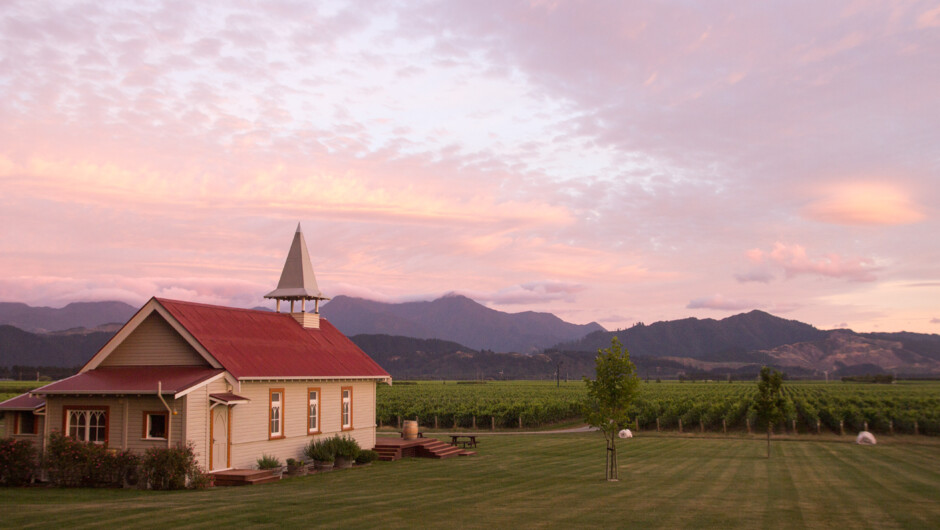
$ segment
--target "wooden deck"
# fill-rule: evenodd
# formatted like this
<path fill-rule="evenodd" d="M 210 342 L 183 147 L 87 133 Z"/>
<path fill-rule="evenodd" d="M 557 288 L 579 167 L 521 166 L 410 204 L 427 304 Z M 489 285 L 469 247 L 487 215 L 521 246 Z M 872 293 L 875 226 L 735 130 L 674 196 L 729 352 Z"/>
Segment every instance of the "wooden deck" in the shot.
<path fill-rule="evenodd" d="M 263 484 L 278 481 L 281 479 L 279 474 L 275 474 L 270 470 L 259 470 L 232 469 L 210 473 L 215 477 L 215 486 L 237 486 Z"/>
<path fill-rule="evenodd" d="M 375 450 L 379 455 L 379 459 L 385 461 L 391 461 L 400 459 L 404 457 L 418 457 L 442 459 L 457 456 L 469 456 L 475 454 L 475 452 L 465 450 L 434 438 L 420 438 L 409 440 L 396 437 L 377 437 Z"/>

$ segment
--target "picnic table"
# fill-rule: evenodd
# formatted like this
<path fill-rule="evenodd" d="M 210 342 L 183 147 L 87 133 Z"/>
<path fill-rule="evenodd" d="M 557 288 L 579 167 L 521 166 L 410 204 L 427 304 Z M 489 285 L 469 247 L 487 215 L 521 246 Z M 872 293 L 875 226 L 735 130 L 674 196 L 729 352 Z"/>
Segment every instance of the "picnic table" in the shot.
<path fill-rule="evenodd" d="M 470 447 L 477 448 L 476 435 L 472 434 L 450 434 L 451 440 L 451 445 L 455 446 L 460 445 L 465 448 Z"/>

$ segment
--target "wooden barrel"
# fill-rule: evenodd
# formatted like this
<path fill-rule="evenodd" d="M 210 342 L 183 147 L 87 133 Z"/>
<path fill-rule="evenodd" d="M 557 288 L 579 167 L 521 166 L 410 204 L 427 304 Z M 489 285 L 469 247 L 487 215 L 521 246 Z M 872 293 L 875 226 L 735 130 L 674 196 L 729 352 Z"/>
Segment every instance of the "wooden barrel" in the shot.
<path fill-rule="evenodd" d="M 418 426 L 417 421 L 413 420 L 405 420 L 403 423 L 403 430 L 402 435 L 403 439 L 410 440 L 417 439 L 418 431 Z"/>

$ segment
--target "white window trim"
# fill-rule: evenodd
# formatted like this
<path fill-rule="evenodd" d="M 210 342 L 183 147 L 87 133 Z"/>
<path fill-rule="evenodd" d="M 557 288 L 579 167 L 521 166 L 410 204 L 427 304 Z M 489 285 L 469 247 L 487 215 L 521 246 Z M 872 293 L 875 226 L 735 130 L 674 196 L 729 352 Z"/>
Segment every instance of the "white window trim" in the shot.
<path fill-rule="evenodd" d="M 77 408 L 68 408 L 64 410 L 65 416 L 65 435 L 71 437 L 72 425 L 72 414 L 85 413 L 84 435 L 82 439 L 78 441 L 89 442 L 103 445 L 107 443 L 108 437 L 108 416 L 109 412 L 107 409 L 95 408 L 90 408 L 86 409 L 75 407 Z M 103 428 L 104 432 L 104 436 L 102 440 L 90 440 L 91 426 L 91 418 L 100 413 L 104 422 Z"/>
<path fill-rule="evenodd" d="M 308 420 L 308 434 L 315 434 L 320 433 L 320 421 L 319 406 L 320 388 L 308 388 L 307 394 L 308 400 L 308 412 L 307 416 Z M 314 398 L 309 397 L 311 394 L 315 394 Z"/>
<path fill-rule="evenodd" d="M 268 430 L 270 439 L 280 438 L 284 438 L 284 412 L 285 392 L 283 388 L 277 388 L 269 390 L 269 409 Z M 278 401 L 274 400 L 274 395 L 278 395 Z M 277 430 L 274 429 L 276 419 Z"/>
<path fill-rule="evenodd" d="M 351 430 L 353 421 L 352 401 L 353 397 L 353 391 L 352 387 L 342 387 L 341 392 L 341 430 Z"/>
<path fill-rule="evenodd" d="M 167 412 L 145 412 L 144 439 L 149 440 L 160 440 L 165 441 L 167 436 L 159 437 L 150 437 L 151 425 L 151 418 L 154 416 L 163 416 L 165 419 L 164 432 L 168 432 L 170 417 Z"/>

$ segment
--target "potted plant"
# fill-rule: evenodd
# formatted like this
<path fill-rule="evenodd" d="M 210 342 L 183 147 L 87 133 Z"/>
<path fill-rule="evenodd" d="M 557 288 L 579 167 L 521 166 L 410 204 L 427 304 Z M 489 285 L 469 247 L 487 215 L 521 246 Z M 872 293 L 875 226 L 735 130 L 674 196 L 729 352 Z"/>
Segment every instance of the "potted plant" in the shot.
<path fill-rule="evenodd" d="M 335 450 L 336 458 L 336 462 L 335 467 L 339 469 L 347 469 L 351 467 L 360 452 L 360 448 L 357 442 L 353 438 L 346 436 L 341 437 L 337 436 L 332 441 Z"/>
<path fill-rule="evenodd" d="M 257 461 L 258 469 L 263 470 L 270 470 L 272 475 L 281 476 L 283 471 L 281 461 L 275 456 L 264 454 Z"/>
<path fill-rule="evenodd" d="M 307 468 L 306 464 L 302 459 L 296 460 L 292 458 L 288 458 L 286 461 L 287 465 L 287 472 L 288 476 L 302 476 L 307 474 Z"/>
<path fill-rule="evenodd" d="M 305 450 L 305 454 L 312 460 L 317 471 L 327 471 L 332 470 L 334 463 L 334 456 L 332 446 L 325 440 L 314 440 L 308 444 Z"/>

